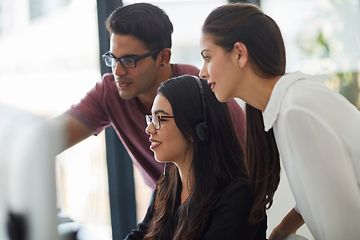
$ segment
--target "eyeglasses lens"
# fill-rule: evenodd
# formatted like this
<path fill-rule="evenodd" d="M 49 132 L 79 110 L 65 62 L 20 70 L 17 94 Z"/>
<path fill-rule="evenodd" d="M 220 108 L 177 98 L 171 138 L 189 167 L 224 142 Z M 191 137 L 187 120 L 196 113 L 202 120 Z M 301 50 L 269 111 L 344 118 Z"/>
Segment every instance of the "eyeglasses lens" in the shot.
<path fill-rule="evenodd" d="M 156 116 L 156 115 L 154 116 L 150 115 L 146 115 L 146 120 L 148 127 L 150 124 L 151 123 L 152 123 L 154 128 L 157 130 L 161 129 L 160 128 L 160 116 Z"/>
<path fill-rule="evenodd" d="M 158 130 L 160 129 L 160 116 L 155 115 L 154 117 L 153 115 L 153 120 L 154 128 Z"/>
<path fill-rule="evenodd" d="M 114 60 L 116 59 L 111 58 L 113 57 L 108 56 L 104 56 L 103 58 L 105 62 L 105 63 L 108 67 L 112 67 L 113 65 L 113 60 Z M 116 64 L 116 61 L 115 60 L 115 64 Z"/>
<path fill-rule="evenodd" d="M 134 59 L 130 58 L 123 58 L 119 61 L 121 61 L 123 67 L 128 68 L 133 68 L 135 67 L 135 63 Z"/>
<path fill-rule="evenodd" d="M 152 119 L 151 115 L 146 115 L 146 122 L 148 126 L 152 121 Z"/>
<path fill-rule="evenodd" d="M 134 59 L 130 58 L 125 58 L 117 59 L 111 56 L 104 56 L 103 58 L 105 62 L 105 64 L 109 67 L 116 67 L 117 61 L 119 60 L 124 68 L 133 68 L 135 67 L 135 63 Z"/>

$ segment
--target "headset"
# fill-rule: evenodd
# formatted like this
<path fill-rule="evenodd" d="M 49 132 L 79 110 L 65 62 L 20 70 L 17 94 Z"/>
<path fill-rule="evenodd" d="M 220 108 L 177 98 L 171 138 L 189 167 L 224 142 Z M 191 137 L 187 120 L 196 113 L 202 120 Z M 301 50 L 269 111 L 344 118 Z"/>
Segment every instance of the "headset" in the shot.
<path fill-rule="evenodd" d="M 196 125 L 194 130 L 196 135 L 200 141 L 204 142 L 208 141 L 209 132 L 208 127 L 206 124 L 206 105 L 204 91 L 201 81 L 199 77 L 193 76 L 197 83 L 199 87 L 199 90 L 202 103 L 203 113 L 204 121 Z M 165 163 L 163 174 L 164 176 L 168 177 L 167 167 L 167 163 Z"/>
<path fill-rule="evenodd" d="M 197 137 L 198 137 L 200 141 L 205 142 L 208 140 L 209 132 L 208 127 L 206 124 L 206 105 L 204 91 L 202 84 L 199 77 L 193 76 L 197 83 L 198 84 L 201 98 L 203 111 L 203 117 L 204 121 L 200 123 L 198 123 L 195 127 L 195 133 Z"/>

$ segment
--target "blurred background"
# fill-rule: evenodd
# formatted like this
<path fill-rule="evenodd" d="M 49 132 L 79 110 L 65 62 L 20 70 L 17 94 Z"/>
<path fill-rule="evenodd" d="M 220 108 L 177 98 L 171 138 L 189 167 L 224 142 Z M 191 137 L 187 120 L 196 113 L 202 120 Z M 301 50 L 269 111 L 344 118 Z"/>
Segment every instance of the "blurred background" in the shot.
<path fill-rule="evenodd" d="M 57 116 L 81 99 L 101 78 L 100 54 L 104 53 L 100 49 L 99 35 L 105 32 L 104 22 L 98 23 L 100 0 L 0 0 L 0 103 L 7 104 L 50 118 Z M 277 22 L 283 34 L 287 51 L 287 72 L 300 71 L 310 74 L 330 75 L 330 80 L 325 84 L 341 93 L 360 109 L 359 90 L 360 55 L 360 0 L 260 0 L 251 2 L 259 4 L 263 11 Z M 62 213 L 75 221 L 80 223 L 100 239 L 108 240 L 123 237 L 127 229 L 120 231 L 116 221 L 121 218 L 121 214 L 111 211 L 116 203 L 112 201 L 113 191 L 109 184 L 113 184 L 114 178 L 108 174 L 108 164 L 105 131 L 96 137 L 92 137 L 65 151 L 56 158 L 58 205 Z M 172 63 L 189 63 L 201 68 L 202 62 L 199 45 L 201 25 L 211 10 L 220 5 L 227 4 L 227 0 L 181 0 L 119 1 L 113 0 L 115 6 L 125 5 L 137 2 L 149 2 L 162 8 L 169 16 L 174 26 L 172 56 Z M 294 202 L 284 172 L 273 206 L 268 212 L 269 218 L 268 234 L 293 206 Z M 135 166 L 129 176 L 133 178 L 135 207 L 130 207 L 136 222 L 141 221 L 147 209 L 152 192 L 144 183 Z M 313 240 L 305 225 L 299 233 Z M 129 221 L 130 228 L 136 226 L 134 222 Z"/>

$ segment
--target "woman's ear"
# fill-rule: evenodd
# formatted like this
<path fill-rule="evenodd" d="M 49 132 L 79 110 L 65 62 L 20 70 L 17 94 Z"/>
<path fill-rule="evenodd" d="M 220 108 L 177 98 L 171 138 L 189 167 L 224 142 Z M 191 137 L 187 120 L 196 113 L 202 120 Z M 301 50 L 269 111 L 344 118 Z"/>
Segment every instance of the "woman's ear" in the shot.
<path fill-rule="evenodd" d="M 240 68 L 244 68 L 246 65 L 248 61 L 248 52 L 246 47 L 243 43 L 239 42 L 236 42 L 234 45 L 234 50 L 237 57 L 237 60 Z"/>
<path fill-rule="evenodd" d="M 159 53 L 157 58 L 158 58 L 160 66 L 163 67 L 167 65 L 168 64 L 169 64 L 171 56 L 171 52 L 170 48 L 164 48 L 166 49 L 162 49 Z"/>

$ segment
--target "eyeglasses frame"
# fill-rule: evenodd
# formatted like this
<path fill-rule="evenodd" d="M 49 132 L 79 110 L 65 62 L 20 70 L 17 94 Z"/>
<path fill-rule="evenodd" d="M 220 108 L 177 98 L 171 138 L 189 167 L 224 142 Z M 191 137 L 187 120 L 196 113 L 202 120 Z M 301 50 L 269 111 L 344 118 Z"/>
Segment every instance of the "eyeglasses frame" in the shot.
<path fill-rule="evenodd" d="M 155 130 L 159 130 L 161 127 L 161 120 L 162 118 L 167 119 L 174 118 L 174 116 L 160 115 L 145 115 L 146 119 L 147 126 L 149 126 L 151 122 L 152 123 Z M 160 127 L 156 128 L 154 120 L 153 122 L 154 117 L 158 117 L 159 121 L 159 126 Z"/>
<path fill-rule="evenodd" d="M 109 51 L 102 55 L 102 58 L 107 66 L 110 67 L 116 67 L 117 61 L 118 63 L 119 61 L 123 68 L 132 69 L 132 68 L 136 68 L 136 65 L 137 61 L 138 61 L 145 58 L 149 56 L 153 56 L 153 55 L 158 53 L 161 50 L 157 49 L 142 55 L 133 57 L 124 57 L 118 58 L 116 57 Z M 135 66 L 131 67 L 124 66 L 123 59 L 132 59 L 134 63 L 134 65 Z M 116 60 L 115 66 L 109 66 L 106 61 L 105 59 L 107 58 L 109 57 Z"/>

